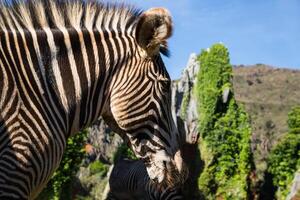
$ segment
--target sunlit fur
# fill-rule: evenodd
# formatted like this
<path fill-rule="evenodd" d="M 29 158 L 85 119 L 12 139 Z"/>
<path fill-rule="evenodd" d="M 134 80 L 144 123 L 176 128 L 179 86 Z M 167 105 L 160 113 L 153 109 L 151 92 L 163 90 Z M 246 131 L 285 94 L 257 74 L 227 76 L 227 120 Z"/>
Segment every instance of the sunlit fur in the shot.
<path fill-rule="evenodd" d="M 65 0 L 6 0 L 0 2 L 1 15 L 0 20 L 1 21 L 0 26 L 3 31 L 4 29 L 12 30 L 17 28 L 13 26 L 8 27 L 4 23 L 4 21 L 13 21 L 13 17 L 27 29 L 32 28 L 36 29 L 51 28 L 86 28 L 90 29 L 96 27 L 104 27 L 106 26 L 113 30 L 118 30 L 122 32 L 128 32 L 132 31 L 129 26 L 134 24 L 134 20 L 139 16 L 141 12 L 133 7 L 117 4 L 107 4 L 95 1 Z"/>
<path fill-rule="evenodd" d="M 0 139 L 0 198 L 11 199 L 30 199 L 36 197 L 47 182 L 59 164 L 69 136 L 90 125 L 101 116 L 105 117 L 106 122 L 130 144 L 136 155 L 145 162 L 150 177 L 162 184 L 168 183 L 177 184 L 183 180 L 183 176 L 175 167 L 174 156 L 179 147 L 178 134 L 171 116 L 170 103 L 170 79 L 159 53 L 154 54 L 140 47 L 136 40 L 136 27 L 141 16 L 146 17 L 141 12 L 129 6 L 105 4 L 87 0 L 83 1 L 75 0 L 18 0 L 18 1 L 0 1 Z M 168 14 L 164 9 L 157 9 L 157 15 L 151 11 L 150 15 L 159 16 Z M 153 38 L 164 43 L 167 38 Z M 168 30 L 162 27 L 161 31 Z"/>

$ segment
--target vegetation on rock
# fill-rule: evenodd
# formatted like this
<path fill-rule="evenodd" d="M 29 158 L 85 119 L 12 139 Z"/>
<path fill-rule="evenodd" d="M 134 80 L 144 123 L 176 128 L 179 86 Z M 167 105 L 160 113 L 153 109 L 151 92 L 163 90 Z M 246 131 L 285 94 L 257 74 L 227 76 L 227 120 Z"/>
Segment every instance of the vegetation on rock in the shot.
<path fill-rule="evenodd" d="M 180 116 L 184 121 L 186 118 L 187 114 L 188 104 L 190 100 L 190 96 L 191 96 L 190 92 L 185 92 L 187 93 L 184 93 L 183 99 L 181 105 L 181 111 Z"/>
<path fill-rule="evenodd" d="M 201 156 L 205 164 L 199 179 L 199 187 L 203 195 L 207 199 L 214 199 L 218 198 L 225 199 L 247 199 L 248 195 L 249 183 L 248 179 L 251 169 L 251 162 L 250 139 L 251 131 L 248 116 L 244 110 L 235 101 L 233 92 L 232 79 L 232 68 L 230 64 L 228 50 L 221 44 L 215 44 L 210 49 L 202 51 L 199 57 L 200 65 L 200 70 L 197 79 L 195 90 L 198 100 L 198 112 L 200 117 L 199 121 L 200 141 L 200 148 Z"/>

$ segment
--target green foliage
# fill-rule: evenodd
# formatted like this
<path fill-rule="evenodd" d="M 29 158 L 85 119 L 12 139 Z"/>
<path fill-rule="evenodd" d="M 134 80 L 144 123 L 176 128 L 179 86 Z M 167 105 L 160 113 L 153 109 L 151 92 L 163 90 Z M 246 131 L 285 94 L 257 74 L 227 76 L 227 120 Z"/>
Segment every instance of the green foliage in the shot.
<path fill-rule="evenodd" d="M 199 179 L 199 187 L 204 196 L 208 199 L 214 199 L 218 198 L 227 199 L 247 199 L 247 192 L 249 185 L 248 178 L 251 168 L 250 136 L 251 132 L 248 116 L 242 108 L 238 106 L 234 98 L 233 89 L 231 82 L 232 78 L 232 68 L 229 61 L 229 54 L 227 49 L 221 44 L 215 44 L 208 50 L 203 50 L 199 56 L 200 66 L 200 70 L 197 79 L 195 90 L 198 101 L 198 108 L 201 138 L 200 150 L 202 154 L 202 158 L 205 163 L 204 169 Z M 226 90 L 230 92 L 226 102 L 223 102 L 223 92 Z M 204 152 L 209 152 L 210 156 L 204 155 Z"/>
<path fill-rule="evenodd" d="M 98 174 L 102 177 L 103 177 L 107 174 L 108 170 L 109 167 L 101 162 L 100 161 L 96 161 L 92 163 L 91 163 L 89 167 L 90 168 L 90 172 L 91 176 L 93 174 Z"/>
<path fill-rule="evenodd" d="M 197 77 L 196 88 L 196 92 L 198 99 L 200 103 L 198 112 L 201 113 L 200 128 L 200 133 L 206 133 L 206 129 L 210 129 L 213 128 L 215 117 L 215 112 L 219 103 L 221 95 L 221 91 L 224 85 L 231 86 L 231 78 L 232 71 L 231 66 L 229 62 L 229 54 L 227 50 L 222 44 L 217 44 L 212 46 L 211 50 L 202 50 L 202 51 L 199 57 L 200 65 L 200 69 L 199 73 Z"/>
<path fill-rule="evenodd" d="M 289 132 L 292 133 L 296 134 L 300 134 L 300 107 L 294 107 L 290 113 L 288 115 L 288 122 Z"/>
<path fill-rule="evenodd" d="M 137 158 L 132 150 L 124 143 L 120 145 L 114 155 L 113 158 L 114 163 L 120 159 L 122 158 L 126 158 L 134 160 L 137 159 Z"/>
<path fill-rule="evenodd" d="M 299 132 L 300 124 L 300 107 L 296 107 L 289 113 L 288 117 L 289 132 L 275 147 L 271 152 L 268 161 L 268 172 L 272 175 L 273 179 L 273 184 L 277 189 L 276 195 L 277 199 L 285 199 L 288 194 L 290 187 L 292 181 L 295 173 L 300 167 L 300 136 Z"/>
<path fill-rule="evenodd" d="M 110 165 L 109 164 L 105 164 L 102 162 L 98 160 L 97 160 L 86 166 L 84 165 L 80 167 L 78 179 L 76 182 L 81 184 L 74 184 L 73 189 L 73 198 L 71 199 L 82 200 L 102 199 L 104 191 L 108 182 L 108 179 L 107 174 L 109 170 Z"/>
<path fill-rule="evenodd" d="M 60 165 L 53 175 L 49 182 L 48 182 L 47 186 L 41 194 L 38 199 L 48 199 L 52 199 L 56 200 L 64 198 L 65 199 L 71 199 L 70 189 L 71 183 L 76 174 L 83 159 L 85 154 L 84 149 L 84 145 L 86 137 L 86 131 L 83 131 L 71 137 L 67 140 L 67 144 L 66 149 L 61 161 Z"/>
<path fill-rule="evenodd" d="M 184 94 L 181 106 L 181 110 L 182 108 L 180 115 L 182 119 L 186 119 L 188 105 L 190 100 L 190 92 L 186 92 L 188 93 Z"/>

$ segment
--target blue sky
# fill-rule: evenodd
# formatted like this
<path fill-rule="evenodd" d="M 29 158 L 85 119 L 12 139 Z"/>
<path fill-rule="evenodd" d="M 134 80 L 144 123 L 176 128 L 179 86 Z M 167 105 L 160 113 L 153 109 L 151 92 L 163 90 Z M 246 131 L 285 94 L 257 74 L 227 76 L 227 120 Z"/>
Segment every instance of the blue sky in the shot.
<path fill-rule="evenodd" d="M 133 4 L 143 9 L 161 6 L 165 7 L 171 11 L 173 17 L 175 30 L 173 35 L 169 42 L 172 55 L 170 58 L 164 58 L 165 63 L 172 78 L 178 78 L 187 62 L 188 58 L 191 52 L 199 53 L 201 49 L 205 49 L 217 42 L 221 42 L 227 46 L 230 52 L 231 60 L 231 64 L 251 64 L 262 63 L 280 67 L 284 67 L 300 69 L 300 0 L 127 0 L 126 2 Z"/>

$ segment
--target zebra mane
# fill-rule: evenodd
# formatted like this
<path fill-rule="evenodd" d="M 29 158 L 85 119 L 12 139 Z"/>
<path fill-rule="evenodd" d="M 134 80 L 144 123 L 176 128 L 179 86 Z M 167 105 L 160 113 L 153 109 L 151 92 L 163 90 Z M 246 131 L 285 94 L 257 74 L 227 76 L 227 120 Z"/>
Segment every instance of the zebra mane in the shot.
<path fill-rule="evenodd" d="M 91 30 L 95 28 L 109 30 L 116 30 L 124 32 L 135 24 L 136 24 L 137 18 L 141 15 L 141 11 L 131 6 L 123 4 L 112 4 L 100 2 L 96 0 L 1 0 L 0 5 L 0 31 L 16 31 L 21 28 L 24 29 L 34 29 L 36 30 L 48 28 L 53 29 L 73 28 L 78 29 L 84 28 Z"/>

